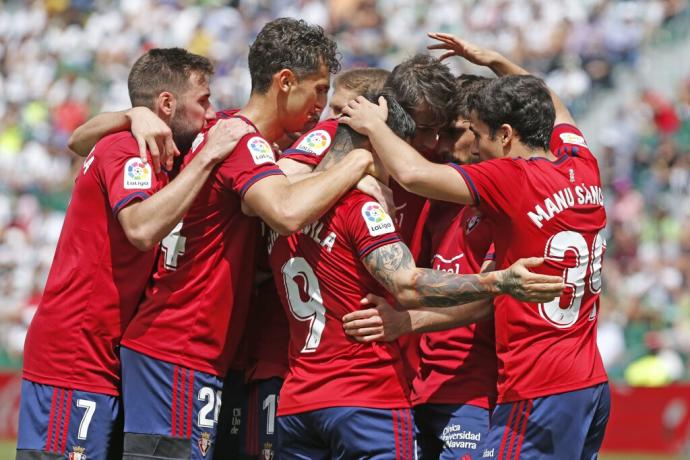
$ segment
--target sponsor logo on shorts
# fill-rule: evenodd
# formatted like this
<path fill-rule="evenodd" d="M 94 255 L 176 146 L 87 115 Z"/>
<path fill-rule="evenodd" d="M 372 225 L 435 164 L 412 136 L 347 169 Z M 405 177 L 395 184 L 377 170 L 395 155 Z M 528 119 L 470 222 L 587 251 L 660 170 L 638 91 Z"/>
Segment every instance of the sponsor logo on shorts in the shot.
<path fill-rule="evenodd" d="M 490 448 L 492 449 L 485 449 L 483 453 L 482 458 L 494 458 L 495 454 L 494 453 L 494 448 Z"/>
<path fill-rule="evenodd" d="M 69 454 L 68 460 L 87 460 L 87 456 L 85 452 L 85 448 L 78 446 L 74 446 L 72 450 Z"/>
<path fill-rule="evenodd" d="M 275 163 L 274 153 L 269 144 L 266 140 L 258 136 L 254 136 L 247 141 L 247 146 L 255 164 L 259 165 L 265 163 Z"/>
<path fill-rule="evenodd" d="M 321 156 L 324 152 L 330 146 L 331 140 L 330 134 L 324 130 L 317 130 L 308 134 L 298 145 L 296 149 L 315 154 Z"/>
<path fill-rule="evenodd" d="M 211 438 L 211 434 L 208 432 L 202 432 L 200 437 L 198 441 L 198 444 L 201 454 L 205 457 L 212 444 Z"/>
<path fill-rule="evenodd" d="M 125 163 L 124 170 L 124 189 L 149 189 L 152 185 L 152 174 L 150 164 L 142 162 L 140 158 L 131 158 Z"/>
<path fill-rule="evenodd" d="M 371 236 L 377 236 L 389 233 L 393 233 L 395 229 L 392 219 L 389 216 L 378 202 L 368 202 L 363 205 L 361 212 L 368 229 Z"/>
<path fill-rule="evenodd" d="M 444 428 L 440 438 L 443 441 L 444 445 L 452 449 L 465 449 L 476 450 L 481 441 L 482 435 L 480 432 L 474 432 L 464 428 L 459 424 L 452 424 L 445 427 Z"/>
<path fill-rule="evenodd" d="M 583 137 L 577 134 L 568 132 L 560 133 L 561 140 L 566 144 L 571 144 L 578 145 L 583 147 L 588 148 L 588 147 Z"/>

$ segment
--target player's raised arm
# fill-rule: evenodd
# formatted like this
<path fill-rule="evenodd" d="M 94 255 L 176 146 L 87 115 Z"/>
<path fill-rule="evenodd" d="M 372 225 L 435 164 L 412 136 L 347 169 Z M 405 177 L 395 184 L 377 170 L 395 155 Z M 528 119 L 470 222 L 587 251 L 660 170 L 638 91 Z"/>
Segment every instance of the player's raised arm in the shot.
<path fill-rule="evenodd" d="M 77 128 L 69 138 L 68 146 L 75 154 L 85 157 L 100 139 L 107 135 L 118 132 L 130 130 L 139 144 L 139 151 L 142 161 L 147 162 L 147 147 L 151 154 L 154 170 L 159 173 L 161 164 L 165 164 L 168 168 L 172 168 L 172 159 L 180 153 L 173 140 L 172 130 L 165 122 L 147 107 L 134 107 L 127 110 L 116 112 L 105 112 L 95 116 Z"/>
<path fill-rule="evenodd" d="M 118 214 L 118 218 L 129 241 L 140 250 L 147 250 L 153 247 L 175 227 L 187 211 L 204 185 L 213 168 L 230 154 L 240 139 L 254 129 L 238 118 L 219 121 L 210 129 L 207 142 L 201 150 L 176 177 L 173 181 L 145 200 L 136 202 L 122 209 Z"/>
<path fill-rule="evenodd" d="M 427 49 L 438 50 L 447 50 L 440 58 L 442 60 L 455 56 L 461 57 L 477 65 L 490 68 L 498 77 L 508 75 L 531 75 L 528 71 L 510 60 L 499 52 L 481 47 L 475 44 L 451 34 L 443 33 L 428 33 L 429 37 L 440 42 L 428 46 Z M 549 89 L 556 113 L 555 125 L 565 123 L 574 125 L 575 122 L 566 106 L 555 92 L 549 88 Z"/>
<path fill-rule="evenodd" d="M 383 165 L 393 178 L 403 187 L 410 192 L 430 198 L 466 204 L 473 204 L 473 198 L 464 181 L 458 179 L 457 173 L 450 167 L 433 163 L 427 160 L 405 141 L 399 137 L 386 125 L 387 109 L 387 103 L 384 97 L 380 97 L 378 105 L 361 96 L 349 102 L 343 110 L 344 114 L 340 122 L 347 124 L 359 133 L 367 136 Z"/>
<path fill-rule="evenodd" d="M 548 276 L 529 272 L 528 267 L 540 266 L 544 259 L 536 258 L 520 259 L 508 269 L 473 275 L 456 275 L 451 273 L 416 267 L 409 249 L 402 242 L 395 242 L 376 249 L 368 254 L 363 260 L 365 267 L 396 299 L 403 307 L 451 307 L 463 303 L 503 294 L 507 294 L 518 299 L 530 302 L 549 302 L 563 291 L 563 281 L 561 277 Z"/>

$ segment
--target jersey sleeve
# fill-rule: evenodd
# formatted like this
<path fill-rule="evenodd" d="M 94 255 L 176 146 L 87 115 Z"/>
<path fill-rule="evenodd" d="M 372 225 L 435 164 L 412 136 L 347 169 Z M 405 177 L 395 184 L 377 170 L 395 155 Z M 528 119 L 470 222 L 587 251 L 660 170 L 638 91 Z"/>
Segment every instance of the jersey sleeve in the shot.
<path fill-rule="evenodd" d="M 518 209 L 523 196 L 520 192 L 525 178 L 525 172 L 519 165 L 520 159 L 502 158 L 482 162 L 478 164 L 461 166 L 453 163 L 448 164 L 457 171 L 465 182 L 473 198 L 473 205 L 483 212 L 490 216 L 499 217 L 505 216 Z"/>
<path fill-rule="evenodd" d="M 136 142 L 132 139 L 123 138 L 102 149 L 97 149 L 92 153 L 99 156 L 97 170 L 101 182 L 106 191 L 112 212 L 116 214 L 131 203 L 145 199 L 152 195 L 161 187 L 165 185 L 164 172 L 157 176 L 153 171 L 151 159 L 146 163 L 141 160 Z"/>
<path fill-rule="evenodd" d="M 550 149 L 553 154 L 558 157 L 565 155 L 574 156 L 591 159 L 595 158 L 589 148 L 580 130 L 574 125 L 564 123 L 554 127 L 550 141 Z"/>
<path fill-rule="evenodd" d="M 218 176 L 225 187 L 243 197 L 250 187 L 266 177 L 284 174 L 275 163 L 275 156 L 273 150 L 267 140 L 254 132 L 243 137 L 230 155 L 220 166 L 218 170 Z"/>
<path fill-rule="evenodd" d="M 318 124 L 311 130 L 305 133 L 289 148 L 283 151 L 281 158 L 286 158 L 315 167 L 319 164 L 330 149 L 337 129 L 338 123 L 338 119 L 328 119 Z"/>
<path fill-rule="evenodd" d="M 484 257 L 484 262 L 488 261 L 492 261 L 496 259 L 496 256 L 494 243 L 491 243 L 491 244 L 485 256 Z"/>
<path fill-rule="evenodd" d="M 364 196 L 360 199 L 352 200 L 348 205 L 344 219 L 349 239 L 356 250 L 360 258 L 363 258 L 373 251 L 383 246 L 401 241 L 401 238 L 395 227 L 392 218 L 388 215 L 380 204 L 369 197 Z"/>

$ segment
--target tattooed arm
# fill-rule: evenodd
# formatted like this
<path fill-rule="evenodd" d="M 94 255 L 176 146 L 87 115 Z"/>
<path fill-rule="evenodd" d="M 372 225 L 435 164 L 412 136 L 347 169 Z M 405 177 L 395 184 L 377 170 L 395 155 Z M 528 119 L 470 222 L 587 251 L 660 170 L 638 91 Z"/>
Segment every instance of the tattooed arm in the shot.
<path fill-rule="evenodd" d="M 448 307 L 501 294 L 508 294 L 520 300 L 531 302 L 543 302 L 551 300 L 562 293 L 563 287 L 563 278 L 532 273 L 526 268 L 541 265 L 544 259 L 538 258 L 521 259 L 507 269 L 493 272 L 471 275 L 456 275 L 451 273 L 416 267 L 409 249 L 401 241 L 377 248 L 366 256 L 363 261 L 368 270 L 396 299 L 404 307 L 426 306 L 431 307 Z"/>

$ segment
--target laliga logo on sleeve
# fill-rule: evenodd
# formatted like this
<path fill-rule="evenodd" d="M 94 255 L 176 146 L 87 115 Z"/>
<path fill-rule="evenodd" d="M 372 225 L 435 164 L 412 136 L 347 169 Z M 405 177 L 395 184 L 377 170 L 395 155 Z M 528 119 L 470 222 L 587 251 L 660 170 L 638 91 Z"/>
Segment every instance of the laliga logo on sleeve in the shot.
<path fill-rule="evenodd" d="M 254 136 L 247 141 L 247 146 L 255 164 L 259 165 L 265 163 L 275 163 L 273 151 L 267 141 L 258 136 Z"/>
<path fill-rule="evenodd" d="M 315 154 L 321 156 L 330 144 L 331 140 L 329 133 L 324 130 L 318 130 L 310 133 L 299 143 L 296 149 Z"/>
<path fill-rule="evenodd" d="M 371 236 L 377 236 L 389 233 L 393 233 L 395 229 L 391 218 L 384 210 L 378 202 L 368 202 L 363 205 L 361 212 L 369 232 Z"/>
<path fill-rule="evenodd" d="M 578 145 L 583 147 L 588 148 L 588 147 L 583 137 L 574 133 L 566 132 L 560 134 L 561 141 L 566 144 L 571 144 Z"/>
<path fill-rule="evenodd" d="M 152 185 L 152 174 L 150 165 L 148 163 L 144 163 L 138 158 L 131 158 L 125 163 L 124 170 L 124 189 L 149 189 Z"/>

